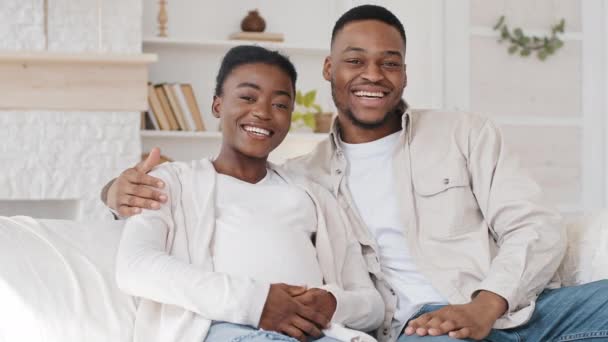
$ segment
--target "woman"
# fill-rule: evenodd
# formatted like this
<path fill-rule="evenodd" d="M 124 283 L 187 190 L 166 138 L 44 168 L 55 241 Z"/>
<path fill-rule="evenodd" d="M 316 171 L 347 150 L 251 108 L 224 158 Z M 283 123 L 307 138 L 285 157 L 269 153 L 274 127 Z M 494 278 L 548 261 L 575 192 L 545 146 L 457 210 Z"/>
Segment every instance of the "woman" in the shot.
<path fill-rule="evenodd" d="M 212 111 L 221 121 L 223 138 L 221 150 L 217 158 L 200 160 L 189 163 L 165 163 L 151 173 L 164 181 L 168 201 L 157 211 L 146 211 L 127 220 L 117 257 L 117 283 L 126 293 L 143 298 L 138 305 L 134 341 L 247 341 L 294 340 L 337 341 L 330 337 L 342 324 L 354 329 L 369 331 L 378 327 L 383 317 L 384 305 L 369 277 L 359 245 L 341 219 L 340 209 L 331 194 L 315 184 L 292 177 L 267 161 L 269 153 L 281 143 L 289 130 L 295 95 L 296 71 L 290 61 L 279 53 L 254 46 L 240 46 L 230 50 L 223 59 L 218 75 Z"/>

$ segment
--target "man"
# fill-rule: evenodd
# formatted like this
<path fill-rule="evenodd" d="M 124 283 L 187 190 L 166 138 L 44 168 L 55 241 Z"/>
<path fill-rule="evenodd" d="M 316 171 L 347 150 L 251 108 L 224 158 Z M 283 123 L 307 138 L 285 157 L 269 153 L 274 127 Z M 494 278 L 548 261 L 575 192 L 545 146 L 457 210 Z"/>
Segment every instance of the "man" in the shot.
<path fill-rule="evenodd" d="M 332 33 L 331 54 L 324 60 L 323 75 L 331 84 L 338 115 L 331 134 L 309 154 L 285 163 L 289 170 L 303 174 L 332 191 L 344 209 L 364 252 L 369 269 L 386 303 L 386 319 L 376 335 L 380 341 L 447 341 L 451 338 L 499 341 L 542 341 L 608 338 L 608 282 L 604 281 L 577 287 L 559 289 L 555 273 L 565 252 L 566 240 L 560 216 L 541 205 L 539 188 L 521 169 L 505 144 L 499 130 L 485 118 L 465 113 L 411 110 L 401 99 L 407 83 L 405 60 L 406 38 L 402 24 L 390 11 L 378 6 L 364 5 L 349 10 L 336 23 Z M 153 208 L 162 200 L 160 193 L 140 185 L 155 185 L 156 181 L 145 174 L 156 162 L 150 159 L 145 163 L 126 171 L 107 189 L 107 204 L 123 215 L 136 214 L 140 207 Z"/>

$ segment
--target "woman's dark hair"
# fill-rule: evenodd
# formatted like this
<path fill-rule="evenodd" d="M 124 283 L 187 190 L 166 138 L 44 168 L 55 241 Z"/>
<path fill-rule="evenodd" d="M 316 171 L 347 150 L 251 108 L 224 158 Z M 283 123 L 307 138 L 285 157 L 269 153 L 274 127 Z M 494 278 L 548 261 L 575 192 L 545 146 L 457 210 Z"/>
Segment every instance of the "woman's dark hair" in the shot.
<path fill-rule="evenodd" d="M 295 86 L 297 78 L 297 73 L 295 67 L 287 57 L 276 51 L 272 51 L 259 46 L 249 45 L 241 45 L 230 49 L 223 58 L 218 74 L 216 78 L 215 96 L 219 96 L 223 95 L 223 84 L 230 73 L 236 68 L 242 65 L 258 63 L 261 63 L 278 67 L 288 75 L 291 79 L 294 92 L 295 94 Z"/>

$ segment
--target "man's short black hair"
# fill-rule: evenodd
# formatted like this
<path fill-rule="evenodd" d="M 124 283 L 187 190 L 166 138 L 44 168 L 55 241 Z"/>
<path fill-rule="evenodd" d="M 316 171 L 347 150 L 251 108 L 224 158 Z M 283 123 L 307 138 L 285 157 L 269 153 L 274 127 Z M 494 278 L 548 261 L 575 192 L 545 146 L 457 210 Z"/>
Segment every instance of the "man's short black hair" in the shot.
<path fill-rule="evenodd" d="M 219 96 L 223 95 L 223 84 L 230 73 L 236 68 L 242 65 L 250 64 L 261 63 L 278 67 L 290 77 L 294 93 L 297 77 L 297 73 L 295 68 L 291 61 L 287 57 L 276 51 L 272 51 L 259 46 L 249 45 L 241 45 L 232 48 L 226 53 L 222 60 L 220 68 L 216 78 L 215 96 Z"/>
<path fill-rule="evenodd" d="M 402 22 L 390 11 L 383 7 L 375 5 L 361 5 L 353 8 L 343 14 L 336 22 L 332 31 L 331 41 L 332 45 L 337 34 L 346 24 L 357 21 L 370 20 L 375 20 L 380 21 L 395 28 L 399 33 L 402 38 L 404 43 L 404 48 L 406 45 L 406 35 Z"/>

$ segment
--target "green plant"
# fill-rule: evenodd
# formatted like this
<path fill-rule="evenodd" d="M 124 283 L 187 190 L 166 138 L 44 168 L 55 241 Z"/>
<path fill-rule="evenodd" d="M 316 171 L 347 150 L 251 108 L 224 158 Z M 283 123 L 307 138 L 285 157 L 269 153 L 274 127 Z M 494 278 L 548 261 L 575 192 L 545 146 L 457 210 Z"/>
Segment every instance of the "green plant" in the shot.
<path fill-rule="evenodd" d="M 313 129 L 315 128 L 315 114 L 322 111 L 321 107 L 315 102 L 317 92 L 316 90 L 312 90 L 304 94 L 301 91 L 297 91 L 295 100 L 296 108 L 292 114 L 292 123 L 303 125 Z"/>
<path fill-rule="evenodd" d="M 519 53 L 520 56 L 524 57 L 528 57 L 532 52 L 536 52 L 537 58 L 543 61 L 563 46 L 563 41 L 558 38 L 558 34 L 563 34 L 565 29 L 565 20 L 561 19 L 558 23 L 552 26 L 550 36 L 545 36 L 541 37 L 533 36 L 531 37 L 526 35 L 521 28 L 515 28 L 511 33 L 505 22 L 505 16 L 501 16 L 495 25 L 493 30 L 500 31 L 501 36 L 500 36 L 499 42 L 507 41 L 510 45 L 507 51 L 511 54 Z"/>

